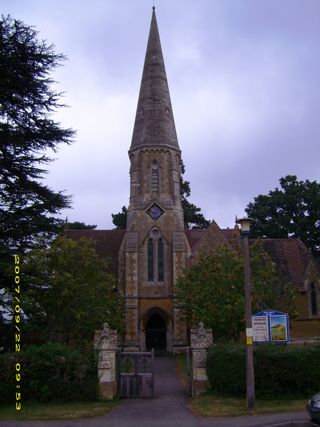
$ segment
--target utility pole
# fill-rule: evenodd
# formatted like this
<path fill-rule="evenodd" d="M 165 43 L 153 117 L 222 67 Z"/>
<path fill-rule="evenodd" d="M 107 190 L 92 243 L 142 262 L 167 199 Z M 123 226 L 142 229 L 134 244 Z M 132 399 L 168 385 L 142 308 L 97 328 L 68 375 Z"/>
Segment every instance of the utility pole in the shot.
<path fill-rule="evenodd" d="M 243 238 L 244 264 L 245 288 L 245 312 L 246 334 L 246 386 L 247 406 L 249 410 L 254 409 L 255 399 L 255 388 L 254 371 L 253 348 L 252 312 L 252 286 L 249 253 L 249 242 L 250 224 L 254 221 L 250 218 L 244 218 L 235 221 L 241 225 L 241 234 Z"/>

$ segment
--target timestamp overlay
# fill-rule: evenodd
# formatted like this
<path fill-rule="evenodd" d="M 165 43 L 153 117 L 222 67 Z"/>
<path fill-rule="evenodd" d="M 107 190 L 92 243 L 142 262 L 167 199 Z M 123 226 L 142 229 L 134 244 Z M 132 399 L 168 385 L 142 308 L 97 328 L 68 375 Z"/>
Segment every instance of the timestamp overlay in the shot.
<path fill-rule="evenodd" d="M 20 257 L 16 255 L 14 257 L 14 274 L 15 290 L 14 299 L 15 297 L 14 306 L 14 310 L 15 350 L 15 354 L 18 355 L 21 350 L 21 307 L 20 303 L 21 299 L 21 287 L 20 264 Z M 21 378 L 22 374 L 21 369 L 21 364 L 17 361 L 20 359 L 16 358 L 15 369 L 16 388 L 15 397 L 15 402 L 16 410 L 20 411 L 22 407 L 21 397 L 22 393 L 21 388 Z"/>

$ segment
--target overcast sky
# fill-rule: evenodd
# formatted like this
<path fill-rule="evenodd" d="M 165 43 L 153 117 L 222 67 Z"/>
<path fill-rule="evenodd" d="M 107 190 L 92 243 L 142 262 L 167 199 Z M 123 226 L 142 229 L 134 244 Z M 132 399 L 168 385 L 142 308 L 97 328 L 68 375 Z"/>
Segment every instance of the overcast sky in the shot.
<path fill-rule="evenodd" d="M 279 185 L 279 178 L 289 174 L 297 175 L 299 179 L 320 180 L 320 0 L 155 0 L 156 12 L 179 143 L 186 169 L 185 178 L 192 184 L 190 201 L 199 206 L 207 219 L 214 219 L 222 227 L 233 227 L 235 215 L 243 216 L 245 207 L 257 194 L 265 194 Z M 65 65 L 54 73 L 59 90 L 66 92 L 64 100 L 70 107 L 59 112 L 57 118 L 66 127 L 71 127 L 77 131 L 75 142 L 70 146 L 61 147 L 46 179 L 49 186 L 72 195 L 73 209 L 62 212 L 69 220 L 96 224 L 100 230 L 113 228 L 111 213 L 119 212 L 129 199 L 129 162 L 127 153 L 130 146 L 152 10 L 153 0 L 0 0 L 0 11 L 37 28 L 40 37 L 55 45 L 55 52 L 67 54 Z"/>

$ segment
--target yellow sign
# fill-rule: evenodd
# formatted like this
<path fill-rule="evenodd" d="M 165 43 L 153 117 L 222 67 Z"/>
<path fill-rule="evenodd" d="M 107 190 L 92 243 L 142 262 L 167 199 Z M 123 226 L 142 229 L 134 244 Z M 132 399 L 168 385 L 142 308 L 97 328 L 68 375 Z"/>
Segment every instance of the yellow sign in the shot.
<path fill-rule="evenodd" d="M 248 336 L 247 339 L 247 345 L 252 345 L 253 343 L 253 337 Z"/>

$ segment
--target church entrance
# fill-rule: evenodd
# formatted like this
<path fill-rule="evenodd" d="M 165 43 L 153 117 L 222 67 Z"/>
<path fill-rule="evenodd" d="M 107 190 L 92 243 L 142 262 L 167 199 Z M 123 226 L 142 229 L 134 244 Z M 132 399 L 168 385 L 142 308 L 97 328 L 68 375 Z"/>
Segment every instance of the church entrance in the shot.
<path fill-rule="evenodd" d="M 162 316 L 157 313 L 153 313 L 155 314 L 151 315 L 147 322 L 145 330 L 146 336 L 146 348 L 148 352 L 153 348 L 157 352 L 162 351 L 166 351 L 167 345 L 167 332 L 166 323 Z"/>

